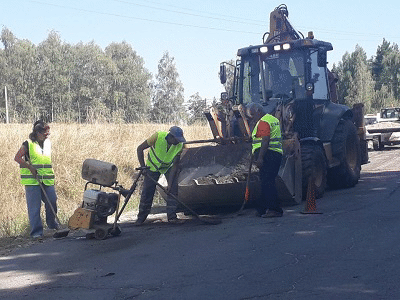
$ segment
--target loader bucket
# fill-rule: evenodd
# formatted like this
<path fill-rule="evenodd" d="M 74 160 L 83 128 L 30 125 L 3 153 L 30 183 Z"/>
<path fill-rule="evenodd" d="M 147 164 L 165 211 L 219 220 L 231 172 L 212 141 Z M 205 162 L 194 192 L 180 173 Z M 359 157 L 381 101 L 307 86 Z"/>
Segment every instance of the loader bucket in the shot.
<path fill-rule="evenodd" d="M 251 144 L 247 143 L 241 143 L 239 144 L 233 144 L 195 147 L 187 149 L 181 158 L 181 169 L 179 177 L 179 199 L 183 202 L 191 207 L 203 208 L 210 207 L 235 206 L 240 207 L 244 200 L 245 191 L 251 152 Z M 255 193 L 259 193 L 258 176 L 255 175 L 250 177 L 250 184 Z"/>
<path fill-rule="evenodd" d="M 251 153 L 251 143 L 241 143 L 237 144 L 213 145 L 189 148 L 182 154 L 180 164 L 180 172 L 178 180 L 179 189 L 178 194 L 179 200 L 192 208 L 201 209 L 205 209 L 215 207 L 241 207 L 242 203 L 243 205 Z M 299 154 L 292 151 L 285 151 L 288 153 L 283 156 L 281 166 L 276 181 L 278 196 L 283 206 L 299 204 L 301 200 L 301 161 Z M 252 166 L 249 184 L 250 192 L 250 202 L 261 196 L 261 185 L 258 168 L 254 166 Z M 284 144 L 284 148 L 298 149 L 294 146 L 295 141 L 288 140 Z M 165 199 L 167 197 L 159 190 Z"/>

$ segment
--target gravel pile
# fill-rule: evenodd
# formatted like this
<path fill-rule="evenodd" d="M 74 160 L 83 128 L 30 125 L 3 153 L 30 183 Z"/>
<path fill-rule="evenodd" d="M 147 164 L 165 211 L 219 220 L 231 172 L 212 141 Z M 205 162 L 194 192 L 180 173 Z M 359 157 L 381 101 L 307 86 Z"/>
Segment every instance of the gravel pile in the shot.
<path fill-rule="evenodd" d="M 243 157 L 239 163 L 234 166 L 230 167 L 231 171 L 228 175 L 220 176 L 213 174 L 207 176 L 201 177 L 195 179 L 198 184 L 214 184 L 235 183 L 239 181 L 245 181 L 247 180 L 249 164 L 249 157 Z M 254 173 L 258 172 L 258 168 L 253 164 L 251 172 Z M 191 184 L 195 184 L 194 180 Z"/>

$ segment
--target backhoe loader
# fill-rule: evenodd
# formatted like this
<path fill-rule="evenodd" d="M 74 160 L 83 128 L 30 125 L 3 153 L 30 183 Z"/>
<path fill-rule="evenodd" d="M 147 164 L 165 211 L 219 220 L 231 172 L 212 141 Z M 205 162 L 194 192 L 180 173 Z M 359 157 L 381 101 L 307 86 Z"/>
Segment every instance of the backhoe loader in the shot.
<path fill-rule="evenodd" d="M 192 207 L 240 206 L 243 202 L 246 185 L 249 181 L 252 198 L 260 195 L 260 182 L 257 175 L 258 171 L 254 166 L 249 175 L 248 169 L 251 153 L 251 132 L 255 125 L 250 122 L 246 114 L 246 106 L 254 101 L 262 105 L 265 113 L 272 114 L 280 120 L 283 137 L 283 158 L 278 177 L 276 181 L 279 197 L 283 205 L 295 205 L 305 199 L 309 178 L 313 180 L 317 197 L 322 197 L 327 184 L 333 188 L 346 188 L 356 185 L 360 177 L 361 165 L 368 162 L 368 156 L 362 104 L 355 105 L 353 109 L 337 103 L 335 82 L 338 78 L 327 69 L 327 52 L 333 49 L 332 44 L 315 39 L 311 31 L 306 38 L 292 27 L 288 20 L 288 11 L 286 5 L 281 5 L 270 13 L 270 31 L 264 34 L 262 44 L 239 49 L 237 53 L 238 59 L 235 64 L 220 63 L 220 79 L 228 91 L 221 94 L 221 106 L 213 107 L 205 113 L 214 137 L 212 144 L 189 148 L 182 156 L 179 179 L 179 199 Z M 227 68 L 231 68 L 233 76 L 227 80 Z"/>

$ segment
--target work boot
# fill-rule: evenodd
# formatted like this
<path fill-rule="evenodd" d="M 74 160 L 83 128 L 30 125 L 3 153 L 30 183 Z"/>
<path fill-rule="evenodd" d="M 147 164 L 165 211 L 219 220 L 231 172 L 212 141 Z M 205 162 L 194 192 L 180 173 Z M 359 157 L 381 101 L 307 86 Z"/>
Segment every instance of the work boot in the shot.
<path fill-rule="evenodd" d="M 143 225 L 143 224 L 146 219 L 147 218 L 138 218 L 134 223 L 135 226 L 139 226 Z"/>
<path fill-rule="evenodd" d="M 265 211 L 264 211 L 256 210 L 255 216 L 257 217 L 261 217 L 267 212 Z"/>
<path fill-rule="evenodd" d="M 267 210 L 266 213 L 261 216 L 263 218 L 267 218 L 282 217 L 284 213 L 272 210 Z"/>
<path fill-rule="evenodd" d="M 39 234 L 31 236 L 32 240 L 42 241 L 43 239 L 43 235 L 42 234 Z"/>
<path fill-rule="evenodd" d="M 48 229 L 51 230 L 59 230 L 60 228 L 59 224 L 57 223 L 56 223 L 52 226 L 48 226 Z"/>

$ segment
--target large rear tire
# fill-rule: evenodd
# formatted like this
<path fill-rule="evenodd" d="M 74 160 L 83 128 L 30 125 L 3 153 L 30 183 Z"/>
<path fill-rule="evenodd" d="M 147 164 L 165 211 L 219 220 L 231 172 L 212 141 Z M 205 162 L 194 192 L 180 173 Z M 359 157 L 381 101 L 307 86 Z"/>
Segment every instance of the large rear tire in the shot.
<path fill-rule="evenodd" d="M 349 120 L 340 120 L 340 121 L 335 131 L 331 144 L 333 157 L 339 160 L 340 164 L 337 166 L 328 170 L 328 185 L 332 188 L 346 188 L 355 186 L 357 184 L 360 177 L 361 165 L 361 160 L 360 143 L 355 125 Z"/>
<path fill-rule="evenodd" d="M 321 146 L 315 144 L 308 143 L 301 145 L 302 169 L 302 197 L 306 201 L 309 178 L 311 177 L 314 183 L 316 198 L 321 198 L 325 191 L 327 180 L 327 164 L 325 154 Z"/>

